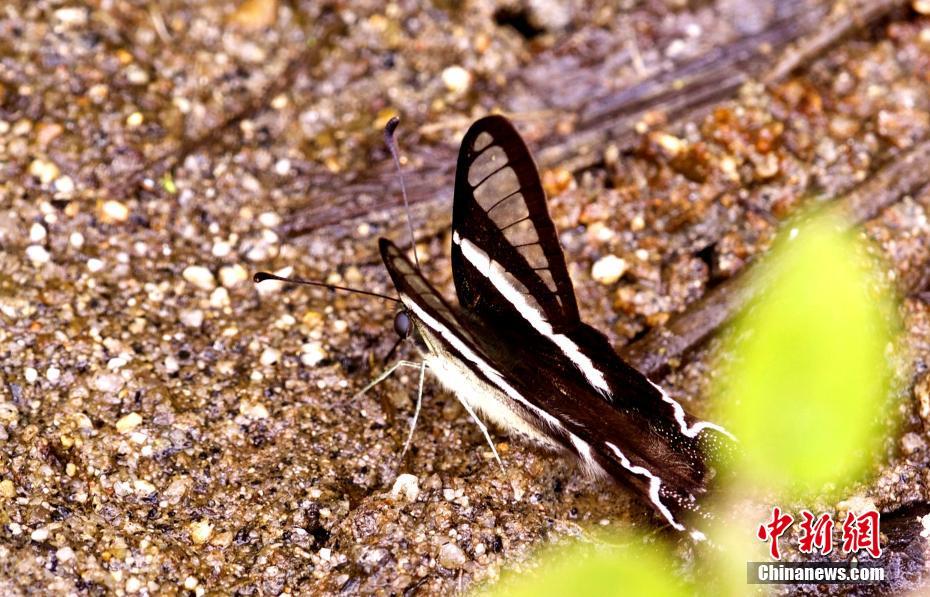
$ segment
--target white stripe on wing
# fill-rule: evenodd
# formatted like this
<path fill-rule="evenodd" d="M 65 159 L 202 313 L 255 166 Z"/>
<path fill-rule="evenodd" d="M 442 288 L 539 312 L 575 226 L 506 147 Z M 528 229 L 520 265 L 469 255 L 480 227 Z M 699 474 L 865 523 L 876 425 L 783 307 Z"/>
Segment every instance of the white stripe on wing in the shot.
<path fill-rule="evenodd" d="M 611 391 L 604 375 L 569 337 L 555 332 L 540 309 L 531 305 L 524 294 L 507 279 L 506 272 L 498 262 L 491 260 L 487 254 L 468 239 L 462 239 L 457 232 L 453 232 L 453 242 L 461 247 L 463 255 L 476 270 L 487 278 L 496 289 L 503 295 L 537 332 L 554 342 L 582 373 L 591 384 L 607 397 L 611 397 Z"/>
<path fill-rule="evenodd" d="M 531 410 L 555 429 L 562 429 L 561 423 L 552 415 L 528 401 L 518 391 L 505 381 L 502 375 L 493 367 L 472 350 L 467 344 L 445 325 L 433 317 L 428 313 L 410 297 L 402 293 L 401 298 L 404 303 L 422 322 L 452 345 L 458 353 L 480 371 L 495 385 L 508 396 Z"/>

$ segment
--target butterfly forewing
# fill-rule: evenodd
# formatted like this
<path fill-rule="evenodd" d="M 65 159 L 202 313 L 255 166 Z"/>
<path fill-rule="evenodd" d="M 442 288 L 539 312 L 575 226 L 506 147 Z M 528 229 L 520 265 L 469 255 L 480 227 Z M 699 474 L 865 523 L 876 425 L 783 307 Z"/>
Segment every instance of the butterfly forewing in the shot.
<path fill-rule="evenodd" d="M 525 144 L 509 122 L 501 116 L 489 116 L 475 122 L 463 138 L 457 165 L 453 211 L 453 237 L 452 258 L 456 291 L 462 307 L 483 318 L 495 319 L 521 313 L 525 319 L 528 311 L 557 329 L 569 328 L 578 323 L 578 312 L 573 290 L 555 228 L 548 214 L 545 194 L 534 162 Z"/>

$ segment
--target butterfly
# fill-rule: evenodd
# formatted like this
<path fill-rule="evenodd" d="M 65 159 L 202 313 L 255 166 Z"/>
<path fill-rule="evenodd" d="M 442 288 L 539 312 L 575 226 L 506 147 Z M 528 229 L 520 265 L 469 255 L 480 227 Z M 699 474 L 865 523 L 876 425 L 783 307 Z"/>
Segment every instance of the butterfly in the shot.
<path fill-rule="evenodd" d="M 606 336 L 581 320 L 574 291 L 537 168 L 526 145 L 509 120 L 498 114 L 476 120 L 462 139 L 456 169 L 453 200 L 451 268 L 459 306 L 451 305 L 423 275 L 416 261 L 412 261 L 389 238 L 378 239 L 381 257 L 399 296 L 399 309 L 393 325 L 400 338 L 412 340 L 421 354 L 422 362 L 400 361 L 367 386 L 366 391 L 403 365 L 420 368 L 420 399 L 426 371 L 452 392 L 476 421 L 498 457 L 482 418 L 530 442 L 574 456 L 590 474 L 611 478 L 626 487 L 654 509 L 670 527 L 702 540 L 704 534 L 685 525 L 685 513 L 699 510 L 698 500 L 707 490 L 706 451 L 734 438 L 724 427 L 692 417 L 670 395 L 617 356 Z M 388 128 L 389 147 L 397 160 L 390 137 L 396 122 Z M 411 434 L 421 407 L 418 399 Z"/>

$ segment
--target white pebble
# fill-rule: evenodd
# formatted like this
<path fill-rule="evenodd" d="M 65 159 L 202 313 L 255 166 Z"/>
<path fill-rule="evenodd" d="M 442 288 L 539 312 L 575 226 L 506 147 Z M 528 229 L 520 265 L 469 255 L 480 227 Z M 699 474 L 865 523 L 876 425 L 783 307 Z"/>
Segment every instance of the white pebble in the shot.
<path fill-rule="evenodd" d="M 139 591 L 141 587 L 141 582 L 138 578 L 134 577 L 130 577 L 127 581 L 125 587 L 125 591 L 128 593 L 135 593 Z"/>
<path fill-rule="evenodd" d="M 327 357 L 327 354 L 320 343 L 316 342 L 302 344 L 300 359 L 302 364 L 309 367 L 313 367 L 317 365 Z"/>
<path fill-rule="evenodd" d="M 140 479 L 136 479 L 133 483 L 134 491 L 138 494 L 147 496 L 152 494 L 156 492 L 156 487 L 151 483 L 147 481 Z"/>
<path fill-rule="evenodd" d="M 54 17 L 63 24 L 79 26 L 87 23 L 88 17 L 88 12 L 86 8 L 80 7 L 66 7 L 55 10 Z"/>
<path fill-rule="evenodd" d="M 102 270 L 104 266 L 104 262 L 102 260 L 95 258 L 90 258 L 87 262 L 87 266 L 89 271 L 93 273 L 98 272 Z"/>
<path fill-rule="evenodd" d="M 69 176 L 65 175 L 56 179 L 54 183 L 54 187 L 57 192 L 62 194 L 69 195 L 73 193 L 75 189 L 75 185 L 73 179 Z"/>
<path fill-rule="evenodd" d="M 269 415 L 267 408 L 261 403 L 244 402 L 240 404 L 240 414 L 251 419 L 266 419 Z"/>
<path fill-rule="evenodd" d="M 128 433 L 132 431 L 143 422 L 142 416 L 135 412 L 131 412 L 118 420 L 116 424 L 116 429 L 121 433 Z"/>
<path fill-rule="evenodd" d="M 202 310 L 198 309 L 194 309 L 192 310 L 184 310 L 179 315 L 180 322 L 187 327 L 194 328 L 200 328 L 204 320 L 204 314 Z"/>
<path fill-rule="evenodd" d="M 614 255 L 606 255 L 596 261 L 593 266 L 591 274 L 593 279 L 604 285 L 610 285 L 616 283 L 625 272 L 627 268 L 627 264 L 625 260 Z"/>
<path fill-rule="evenodd" d="M 441 75 L 442 80 L 447 89 L 453 94 L 458 95 L 467 91 L 471 85 L 472 79 L 471 73 L 458 65 L 445 68 Z"/>
<path fill-rule="evenodd" d="M 42 183 L 47 185 L 59 176 L 60 172 L 59 168 L 54 163 L 39 159 L 35 159 L 30 163 L 29 170 L 29 174 L 39 179 Z"/>
<path fill-rule="evenodd" d="M 26 256 L 30 261 L 37 265 L 41 265 L 49 262 L 51 257 L 48 251 L 42 245 L 30 245 L 25 249 Z"/>
<path fill-rule="evenodd" d="M 243 282 L 248 279 L 248 273 L 246 269 L 238 264 L 226 266 L 220 269 L 219 274 L 220 280 L 223 286 L 227 288 L 231 288 Z"/>
<path fill-rule="evenodd" d="M 218 287 L 210 294 L 210 303 L 213 308 L 222 308 L 228 306 L 230 302 L 229 299 L 229 293 L 225 287 Z"/>
<path fill-rule="evenodd" d="M 167 356 L 164 361 L 164 365 L 167 373 L 176 373 L 179 369 L 179 364 L 177 360 L 174 356 Z"/>
<path fill-rule="evenodd" d="M 264 212 L 258 216 L 258 220 L 261 225 L 267 228 L 272 228 L 280 225 L 281 219 L 279 215 L 273 212 Z"/>
<path fill-rule="evenodd" d="M 454 543 L 450 542 L 445 544 L 440 548 L 438 560 L 440 565 L 450 570 L 454 570 L 462 567 L 467 561 L 467 557 L 463 551 Z"/>
<path fill-rule="evenodd" d="M 182 274 L 185 280 L 198 288 L 205 290 L 212 290 L 216 287 L 216 282 L 212 273 L 208 268 L 201 266 L 193 266 L 186 267 Z"/>
<path fill-rule="evenodd" d="M 265 348 L 260 357 L 260 361 L 262 365 L 267 366 L 272 365 L 279 361 L 280 356 L 280 352 L 272 347 L 267 347 L 269 348 Z"/>
<path fill-rule="evenodd" d="M 207 542 L 212 534 L 213 526 L 208 520 L 203 519 L 191 523 L 189 529 L 191 540 L 196 544 L 202 544 Z"/>
<path fill-rule="evenodd" d="M 196 577 L 192 576 L 188 576 L 184 582 L 184 588 L 187 590 L 192 591 L 198 587 L 199 581 Z"/>
<path fill-rule="evenodd" d="M 117 374 L 100 374 L 95 377 L 93 381 L 94 388 L 102 392 L 109 393 L 113 393 L 119 390 L 124 384 L 123 378 Z"/>
<path fill-rule="evenodd" d="M 43 542 L 48 538 L 49 534 L 49 530 L 44 527 L 40 527 L 31 532 L 30 538 L 34 541 L 39 542 Z"/>
<path fill-rule="evenodd" d="M 123 367 L 127 364 L 126 358 L 120 356 L 114 357 L 108 360 L 107 364 L 107 368 L 111 370 L 117 370 Z"/>
<path fill-rule="evenodd" d="M 137 111 L 132 113 L 127 117 L 126 122 L 127 126 L 132 127 L 137 127 L 141 125 L 144 121 L 144 115 L 140 112 Z"/>
<path fill-rule="evenodd" d="M 39 243 L 43 241 L 47 236 L 47 232 L 45 228 L 41 223 L 35 222 L 30 228 L 29 234 L 29 238 L 31 242 L 35 243 Z"/>
<path fill-rule="evenodd" d="M 56 552 L 56 556 L 59 562 L 65 563 L 74 559 L 75 555 L 73 550 L 69 546 L 65 546 L 60 548 Z"/>
<path fill-rule="evenodd" d="M 57 382 L 60 378 L 60 374 L 61 374 L 60 370 L 56 367 L 52 366 L 47 369 L 46 374 L 46 379 L 51 382 Z"/>
<path fill-rule="evenodd" d="M 107 200 L 102 207 L 102 219 L 107 223 L 116 223 L 125 222 L 129 216 L 129 208 L 124 204 L 115 200 Z"/>
<path fill-rule="evenodd" d="M 72 247 L 79 249 L 84 246 L 85 239 L 82 233 L 76 231 L 72 232 L 69 238 L 69 241 Z"/>
<path fill-rule="evenodd" d="M 406 502 L 411 503 L 416 501 L 419 495 L 420 491 L 418 483 L 418 478 L 414 475 L 405 473 L 398 476 L 394 483 L 390 493 L 392 499 L 396 500 L 402 497 Z"/>
<path fill-rule="evenodd" d="M 289 159 L 284 158 L 276 161 L 274 168 L 276 173 L 281 176 L 285 176 L 289 174 L 291 169 L 291 163 Z"/>
<path fill-rule="evenodd" d="M 214 244 L 211 251 L 214 256 L 220 258 L 226 257 L 231 253 L 232 249 L 231 245 L 227 242 L 222 240 L 217 240 Z"/>
<path fill-rule="evenodd" d="M 27 382 L 31 384 L 35 382 L 38 378 L 38 374 L 37 370 L 31 367 L 26 367 L 24 371 L 24 375 Z"/>

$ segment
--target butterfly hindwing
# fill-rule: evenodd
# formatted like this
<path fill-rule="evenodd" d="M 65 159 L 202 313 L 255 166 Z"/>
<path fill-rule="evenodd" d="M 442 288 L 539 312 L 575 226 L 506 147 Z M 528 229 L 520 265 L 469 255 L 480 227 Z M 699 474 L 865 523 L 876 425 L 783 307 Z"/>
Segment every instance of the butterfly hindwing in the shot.
<path fill-rule="evenodd" d="M 526 319 L 542 319 L 556 329 L 570 328 L 578 323 L 578 311 L 573 289 L 554 225 L 549 217 L 545 195 L 536 166 L 523 140 L 506 119 L 496 115 L 483 118 L 473 124 L 463 139 L 457 164 L 453 210 L 452 268 L 457 294 L 463 308 L 486 319 L 511 318 L 515 311 Z"/>

